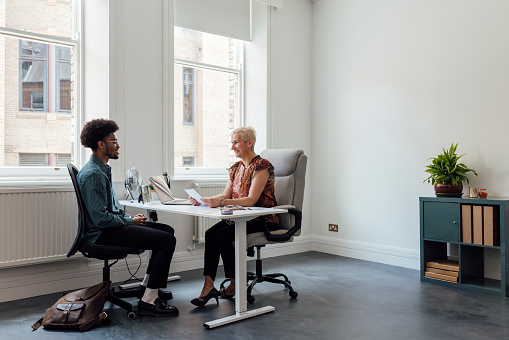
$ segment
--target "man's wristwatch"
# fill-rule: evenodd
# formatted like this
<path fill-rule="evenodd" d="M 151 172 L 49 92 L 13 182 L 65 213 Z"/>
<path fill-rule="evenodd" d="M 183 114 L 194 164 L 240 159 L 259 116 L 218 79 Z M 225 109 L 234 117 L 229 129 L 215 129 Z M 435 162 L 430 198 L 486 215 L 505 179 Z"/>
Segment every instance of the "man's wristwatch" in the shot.
<path fill-rule="evenodd" d="M 221 198 L 220 205 L 220 207 L 224 207 L 225 203 L 225 198 Z"/>

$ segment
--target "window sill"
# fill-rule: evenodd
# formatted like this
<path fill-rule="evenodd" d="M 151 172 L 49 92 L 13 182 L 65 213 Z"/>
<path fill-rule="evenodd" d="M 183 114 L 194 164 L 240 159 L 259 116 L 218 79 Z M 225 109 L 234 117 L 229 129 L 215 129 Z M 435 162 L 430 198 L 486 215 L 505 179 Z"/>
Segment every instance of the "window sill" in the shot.
<path fill-rule="evenodd" d="M 198 182 L 202 181 L 206 182 L 219 181 L 226 183 L 229 179 L 230 178 L 226 176 L 216 175 L 187 175 L 189 176 L 178 175 L 171 179 L 172 183 L 174 180 L 175 182 L 184 181 L 191 181 Z"/>
<path fill-rule="evenodd" d="M 27 192 L 39 192 L 62 191 L 67 191 L 73 188 L 72 184 L 69 178 L 57 178 L 39 177 L 37 178 L 33 177 L 27 178 L 17 177 L 1 178 L 0 176 L 0 193 Z"/>
<path fill-rule="evenodd" d="M 52 114 L 56 119 L 61 119 L 68 120 L 72 118 L 73 116 L 71 112 L 60 112 L 52 113 L 37 111 L 18 111 L 18 117 L 21 118 L 31 118 L 48 119 L 48 114 Z"/>

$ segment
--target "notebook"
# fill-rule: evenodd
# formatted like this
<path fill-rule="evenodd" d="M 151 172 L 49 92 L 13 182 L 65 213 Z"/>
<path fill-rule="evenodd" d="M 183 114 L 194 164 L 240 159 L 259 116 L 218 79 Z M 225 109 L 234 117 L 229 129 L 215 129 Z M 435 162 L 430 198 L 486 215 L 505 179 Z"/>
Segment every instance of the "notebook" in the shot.
<path fill-rule="evenodd" d="M 170 189 L 163 176 L 153 176 L 149 177 L 150 181 L 160 200 L 162 204 L 167 205 L 191 205 L 192 203 L 187 199 L 182 199 L 174 198 L 171 193 Z"/>

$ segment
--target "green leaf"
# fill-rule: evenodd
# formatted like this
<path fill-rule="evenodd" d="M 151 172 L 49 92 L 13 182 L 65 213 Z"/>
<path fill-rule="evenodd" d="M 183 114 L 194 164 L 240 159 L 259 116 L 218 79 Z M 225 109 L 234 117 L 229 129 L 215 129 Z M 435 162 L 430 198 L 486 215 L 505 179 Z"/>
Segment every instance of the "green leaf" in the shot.
<path fill-rule="evenodd" d="M 426 173 L 431 175 L 422 182 L 430 182 L 434 185 L 436 182 L 445 184 L 450 183 L 457 185 L 461 184 L 465 181 L 469 182 L 466 173 L 473 172 L 475 176 L 479 176 L 476 171 L 467 167 L 464 163 L 458 163 L 459 159 L 467 154 L 457 155 L 456 154 L 458 143 L 452 143 L 450 148 L 447 150 L 443 148 L 443 153 L 435 157 L 427 158 L 431 160 L 431 164 L 426 166 Z"/>

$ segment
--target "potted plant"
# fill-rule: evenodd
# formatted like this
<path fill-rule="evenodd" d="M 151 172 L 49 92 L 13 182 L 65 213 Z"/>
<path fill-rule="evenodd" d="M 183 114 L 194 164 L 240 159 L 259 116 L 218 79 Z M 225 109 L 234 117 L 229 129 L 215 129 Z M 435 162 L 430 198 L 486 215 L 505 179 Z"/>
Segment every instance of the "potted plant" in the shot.
<path fill-rule="evenodd" d="M 422 182 L 431 182 L 434 186 L 436 196 L 453 197 L 462 197 L 463 183 L 465 180 L 469 183 L 466 172 L 473 172 L 477 177 L 478 175 L 476 171 L 467 167 L 464 163 L 458 163 L 459 159 L 465 155 L 465 154 L 458 156 L 456 154 L 458 143 L 456 145 L 452 144 L 449 150 L 443 149 L 443 153 L 434 158 L 429 158 L 433 162 L 427 166 L 426 172 L 430 174 L 430 176 Z"/>

